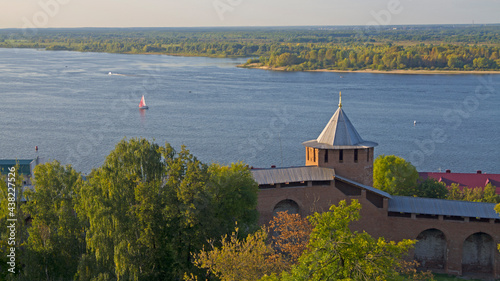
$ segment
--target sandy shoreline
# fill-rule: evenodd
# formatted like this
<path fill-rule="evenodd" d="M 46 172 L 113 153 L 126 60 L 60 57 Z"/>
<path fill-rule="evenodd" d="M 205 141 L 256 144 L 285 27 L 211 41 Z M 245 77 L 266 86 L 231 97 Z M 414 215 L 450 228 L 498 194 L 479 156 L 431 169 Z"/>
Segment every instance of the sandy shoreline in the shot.
<path fill-rule="evenodd" d="M 366 69 L 364 70 L 339 70 L 319 69 L 314 70 L 304 70 L 310 72 L 327 72 L 350 73 L 363 73 L 386 74 L 424 74 L 428 75 L 439 74 L 454 75 L 459 74 L 500 74 L 500 71 L 464 71 L 442 70 L 390 70 L 386 71 Z M 241 64 L 236 67 L 259 69 L 277 71 L 286 71 L 286 67 L 280 67 L 258 66 L 256 64 L 244 65 L 246 64 Z"/>

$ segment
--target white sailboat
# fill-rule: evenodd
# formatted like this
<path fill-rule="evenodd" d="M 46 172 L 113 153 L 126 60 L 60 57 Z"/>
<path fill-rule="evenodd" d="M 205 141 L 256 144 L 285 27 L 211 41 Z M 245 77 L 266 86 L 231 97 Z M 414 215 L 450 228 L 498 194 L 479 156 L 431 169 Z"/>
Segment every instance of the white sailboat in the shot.
<path fill-rule="evenodd" d="M 150 108 L 146 105 L 144 96 L 143 94 L 139 105 L 139 109 L 147 109 Z"/>

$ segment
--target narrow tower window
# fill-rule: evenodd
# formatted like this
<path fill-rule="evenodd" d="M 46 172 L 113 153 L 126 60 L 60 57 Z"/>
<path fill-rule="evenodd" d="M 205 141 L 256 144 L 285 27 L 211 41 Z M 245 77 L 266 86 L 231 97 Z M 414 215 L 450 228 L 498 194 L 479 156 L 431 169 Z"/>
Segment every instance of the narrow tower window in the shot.
<path fill-rule="evenodd" d="M 342 163 L 343 161 L 343 150 L 339 150 L 339 162 Z"/>
<path fill-rule="evenodd" d="M 307 156 L 306 154 L 307 161 L 308 160 L 310 160 L 309 154 L 310 148 L 307 148 L 306 151 Z"/>
<path fill-rule="evenodd" d="M 369 162 L 369 161 L 370 156 L 369 158 L 370 154 L 369 150 L 370 152 L 369 147 L 367 150 L 366 148 L 367 156 L 367 162 Z"/>
<path fill-rule="evenodd" d="M 314 147 L 313 152 L 313 162 L 316 162 L 316 150 Z"/>
<path fill-rule="evenodd" d="M 355 149 L 354 152 L 354 162 L 357 163 L 358 161 L 358 149 Z"/>
<path fill-rule="evenodd" d="M 324 161 L 326 163 L 328 163 L 328 150 L 325 150 Z"/>

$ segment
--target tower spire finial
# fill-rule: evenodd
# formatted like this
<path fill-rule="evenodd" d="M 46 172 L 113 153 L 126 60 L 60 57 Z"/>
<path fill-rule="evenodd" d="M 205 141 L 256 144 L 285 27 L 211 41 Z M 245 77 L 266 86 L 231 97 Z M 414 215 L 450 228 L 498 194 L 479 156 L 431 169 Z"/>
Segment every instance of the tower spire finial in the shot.
<path fill-rule="evenodd" d="M 339 91 L 339 105 L 338 105 L 340 109 L 342 107 L 341 96 L 341 91 Z"/>

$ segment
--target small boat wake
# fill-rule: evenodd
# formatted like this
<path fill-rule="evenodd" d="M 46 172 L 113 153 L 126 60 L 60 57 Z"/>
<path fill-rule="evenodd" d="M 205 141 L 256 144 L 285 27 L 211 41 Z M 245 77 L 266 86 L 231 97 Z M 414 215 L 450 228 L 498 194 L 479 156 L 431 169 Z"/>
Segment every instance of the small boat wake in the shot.
<path fill-rule="evenodd" d="M 133 77 L 142 76 L 140 75 L 124 74 L 110 72 L 109 71 L 108 75 L 121 76 L 135 76 Z"/>

